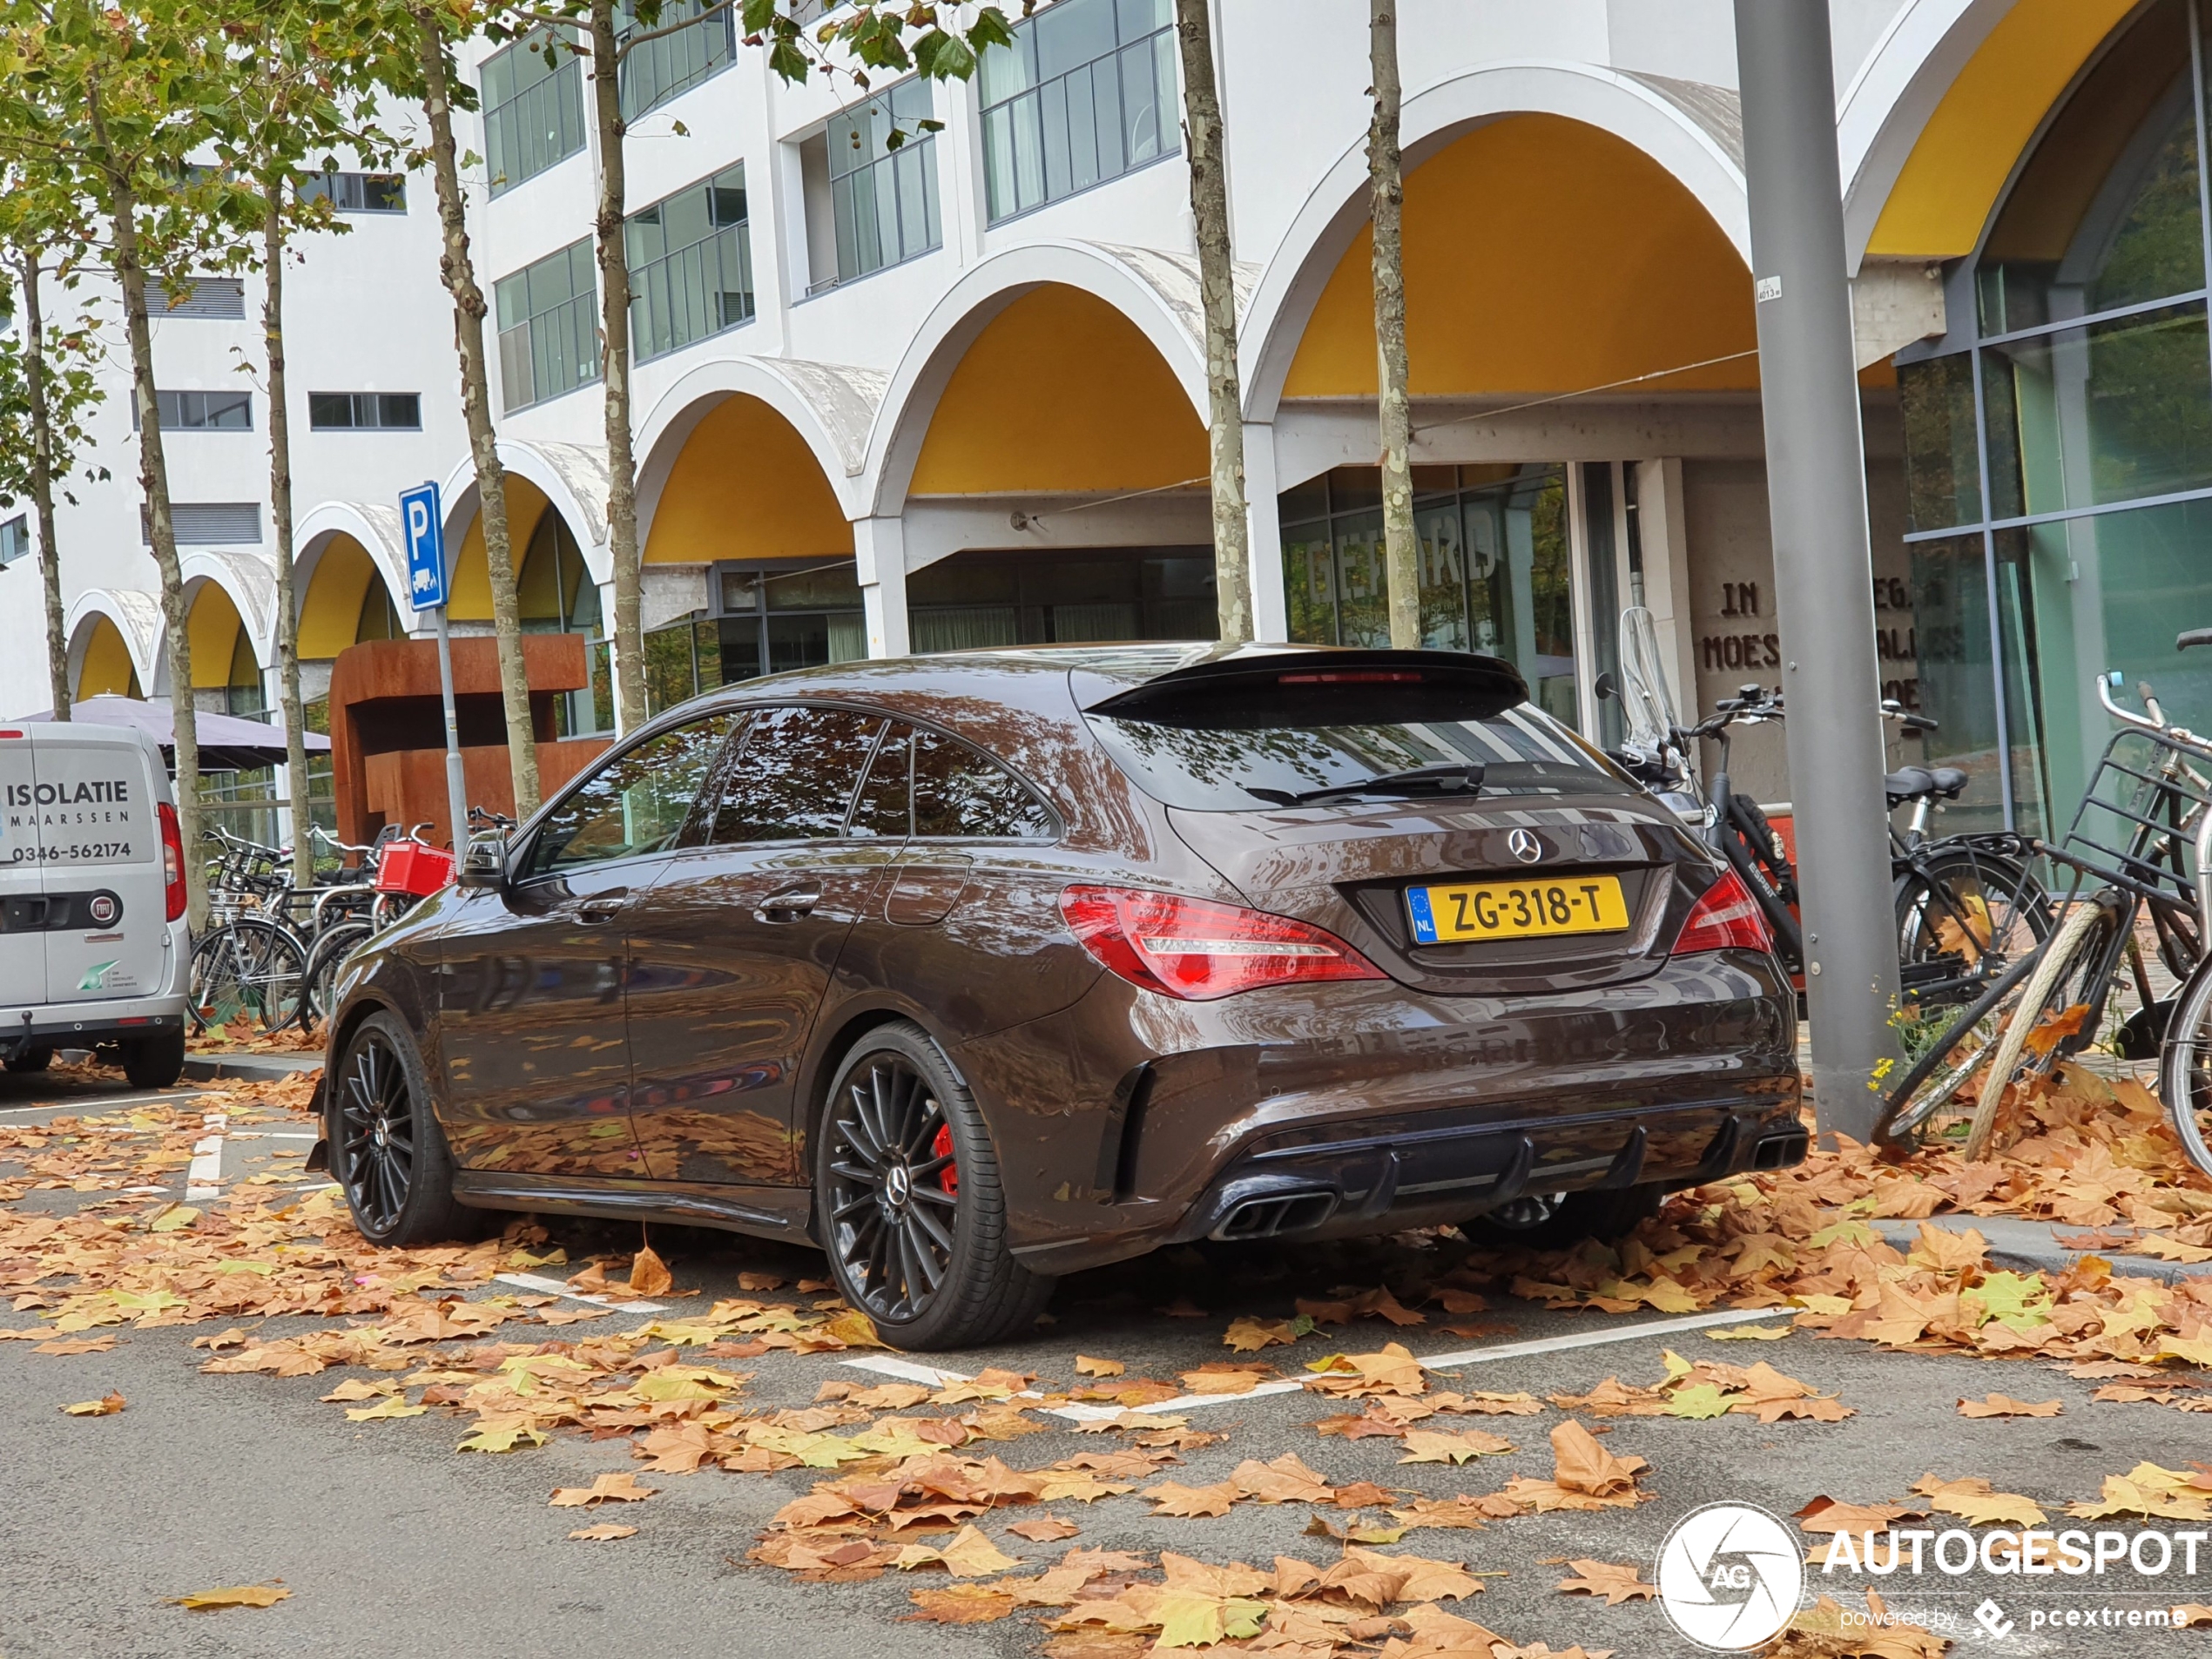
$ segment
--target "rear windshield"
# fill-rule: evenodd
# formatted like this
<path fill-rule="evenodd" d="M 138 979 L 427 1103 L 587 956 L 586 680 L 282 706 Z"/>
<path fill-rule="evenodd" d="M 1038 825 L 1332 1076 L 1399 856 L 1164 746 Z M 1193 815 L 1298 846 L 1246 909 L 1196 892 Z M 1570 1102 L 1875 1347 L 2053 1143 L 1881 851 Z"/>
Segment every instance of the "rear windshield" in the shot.
<path fill-rule="evenodd" d="M 1147 792 L 1168 806 L 1197 811 L 1246 811 L 1281 807 L 1283 798 L 1427 767 L 1472 762 L 1483 766 L 1481 798 L 1636 793 L 1635 786 L 1575 734 L 1530 705 L 1523 704 L 1486 719 L 1198 730 L 1089 713 L 1089 724 L 1115 759 Z M 1355 805 L 1375 797 L 1345 796 L 1330 804 Z"/>

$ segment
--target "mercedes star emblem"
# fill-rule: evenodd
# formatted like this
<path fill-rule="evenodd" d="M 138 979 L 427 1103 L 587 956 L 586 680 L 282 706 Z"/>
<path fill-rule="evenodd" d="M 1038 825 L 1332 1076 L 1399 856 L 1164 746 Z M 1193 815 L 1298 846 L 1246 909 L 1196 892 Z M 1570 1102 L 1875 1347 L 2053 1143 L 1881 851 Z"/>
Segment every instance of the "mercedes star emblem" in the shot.
<path fill-rule="evenodd" d="M 1508 848 L 1516 859 L 1524 863 L 1534 863 L 1544 856 L 1544 846 L 1534 833 L 1525 828 L 1516 828 L 1511 832 L 1507 842 Z"/>

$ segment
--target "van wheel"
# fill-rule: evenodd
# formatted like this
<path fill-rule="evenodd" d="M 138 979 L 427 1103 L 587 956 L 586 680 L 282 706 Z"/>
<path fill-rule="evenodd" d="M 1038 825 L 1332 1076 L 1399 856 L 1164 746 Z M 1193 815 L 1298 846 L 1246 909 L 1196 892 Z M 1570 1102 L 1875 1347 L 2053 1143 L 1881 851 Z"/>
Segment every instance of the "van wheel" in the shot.
<path fill-rule="evenodd" d="M 414 1246 L 467 1238 L 479 1230 L 476 1211 L 456 1202 L 452 1193 L 453 1169 L 449 1150 L 432 1109 L 427 1075 L 415 1044 L 401 1020 L 388 1012 L 371 1014 L 352 1034 L 327 1095 L 325 1128 L 332 1173 L 343 1190 L 357 1228 L 369 1243 L 381 1246 Z"/>
<path fill-rule="evenodd" d="M 29 1074 L 46 1071 L 53 1059 L 54 1052 L 50 1047 L 22 1049 L 4 1061 L 5 1069 L 10 1074 Z"/>
<path fill-rule="evenodd" d="M 180 1026 L 177 1030 L 127 1042 L 123 1048 L 123 1063 L 126 1077 L 133 1087 L 147 1089 L 165 1089 L 176 1083 L 181 1076 L 185 1056 L 185 1037 Z"/>
<path fill-rule="evenodd" d="M 1464 1228 L 1469 1237 L 1486 1245 L 1515 1244 L 1535 1249 L 1568 1248 L 1590 1239 L 1610 1244 L 1631 1232 L 1641 1222 L 1657 1212 L 1664 1190 L 1655 1183 L 1624 1188 L 1570 1193 L 1554 1209 L 1541 1217 L 1521 1211 L 1517 1204 L 1477 1218 Z"/>
<path fill-rule="evenodd" d="M 934 1042 L 919 1027 L 901 1021 L 871 1030 L 844 1060 L 832 1082 L 815 1151 L 818 1233 L 844 1298 L 870 1318 L 886 1343 L 909 1351 L 981 1346 L 1028 1329 L 1050 1297 L 1054 1280 L 1030 1273 L 1015 1260 L 1006 1241 L 1007 1217 L 994 1146 L 974 1101 Z"/>

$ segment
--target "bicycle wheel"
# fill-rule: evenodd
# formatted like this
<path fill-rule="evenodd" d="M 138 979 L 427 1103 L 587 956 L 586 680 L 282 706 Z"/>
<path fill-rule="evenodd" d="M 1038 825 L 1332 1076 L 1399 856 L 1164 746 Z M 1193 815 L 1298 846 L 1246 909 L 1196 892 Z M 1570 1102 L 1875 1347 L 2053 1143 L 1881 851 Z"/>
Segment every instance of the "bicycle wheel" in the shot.
<path fill-rule="evenodd" d="M 2039 880 L 2013 860 L 1963 849 L 1915 859 L 1898 882 L 1897 901 L 1900 968 L 1906 992 L 1924 1005 L 1970 1000 L 2048 934 L 2053 926 L 2049 901 Z"/>
<path fill-rule="evenodd" d="M 376 931 L 369 921 L 357 921 L 334 924 L 318 938 L 307 962 L 304 1020 L 326 1022 L 333 1013 L 336 985 L 347 957 Z"/>
<path fill-rule="evenodd" d="M 2175 996 L 2161 1055 L 2160 1093 L 2176 1138 L 2197 1170 L 2212 1176 L 2212 1145 L 2208 1145 L 2208 1132 L 2212 1132 L 2212 961 L 2197 965 Z"/>
<path fill-rule="evenodd" d="M 242 1020 L 265 1035 L 280 1031 L 300 1015 L 306 966 L 300 945 L 289 932 L 266 920 L 246 916 L 215 930 L 196 946 L 192 961 L 192 1010 L 197 1029 Z"/>
<path fill-rule="evenodd" d="M 1885 1099 L 1884 1111 L 1872 1134 L 1877 1144 L 1904 1150 L 1916 1144 L 1925 1126 L 1975 1074 L 2001 1035 L 2038 958 L 2032 950 L 2010 966 L 1971 1004 L 1950 1015 L 1939 1033 L 1919 1055 Z"/>
<path fill-rule="evenodd" d="M 2096 1023 L 2109 991 L 2115 947 L 2134 905 L 2108 889 L 2069 910 L 2046 943 L 2000 1039 L 1993 1049 L 1963 1153 L 1969 1161 L 1981 1159 L 1988 1150 L 1999 1108 L 2007 1089 L 2017 1080 L 2048 1069 L 2062 1054 L 2074 1051 L 2094 1036 Z M 2040 1038 L 2053 1022 L 2071 1019 L 2073 1029 L 2045 1041 Z"/>

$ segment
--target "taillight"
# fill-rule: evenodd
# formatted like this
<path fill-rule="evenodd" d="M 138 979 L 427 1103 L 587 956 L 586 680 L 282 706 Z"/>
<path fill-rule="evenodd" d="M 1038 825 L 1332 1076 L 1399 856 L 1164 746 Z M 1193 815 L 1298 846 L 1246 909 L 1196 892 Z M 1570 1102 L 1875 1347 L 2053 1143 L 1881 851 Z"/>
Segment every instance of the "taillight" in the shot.
<path fill-rule="evenodd" d="M 185 914 L 186 907 L 186 889 L 185 856 L 179 818 L 175 807 L 167 802 L 156 803 L 161 845 L 165 887 L 165 921 L 173 922 Z"/>
<path fill-rule="evenodd" d="M 1148 891 L 1077 885 L 1063 890 L 1060 905 L 1068 926 L 1086 950 L 1109 969 L 1130 983 L 1184 1001 L 1215 1000 L 1264 986 L 1385 978 L 1371 962 L 1336 935 L 1310 924 L 1243 907 Z"/>
<path fill-rule="evenodd" d="M 1763 913 L 1738 875 L 1733 869 L 1727 871 L 1706 890 L 1691 910 L 1673 948 L 1672 954 L 1682 955 L 1734 948 L 1771 954 L 1774 948 L 1771 933 Z"/>

